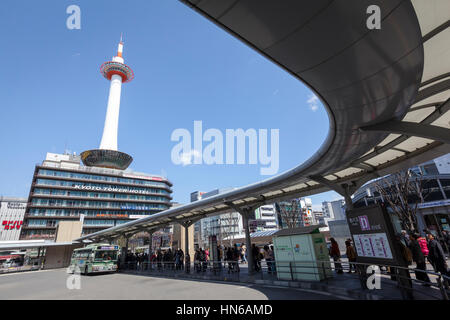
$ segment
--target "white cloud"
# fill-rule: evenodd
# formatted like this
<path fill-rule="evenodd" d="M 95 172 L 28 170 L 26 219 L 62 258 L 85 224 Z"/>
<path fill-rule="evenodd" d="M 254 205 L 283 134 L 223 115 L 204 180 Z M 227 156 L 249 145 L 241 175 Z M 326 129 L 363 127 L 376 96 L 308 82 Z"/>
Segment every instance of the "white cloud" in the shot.
<path fill-rule="evenodd" d="M 182 153 L 180 156 L 180 159 L 182 166 L 186 166 L 192 164 L 192 161 L 193 157 L 200 157 L 201 155 L 201 153 L 194 149 L 190 150 L 192 151 Z"/>
<path fill-rule="evenodd" d="M 310 109 L 315 112 L 319 107 L 319 100 L 317 96 L 313 94 L 310 94 L 308 99 L 307 102 L 309 106 Z"/>

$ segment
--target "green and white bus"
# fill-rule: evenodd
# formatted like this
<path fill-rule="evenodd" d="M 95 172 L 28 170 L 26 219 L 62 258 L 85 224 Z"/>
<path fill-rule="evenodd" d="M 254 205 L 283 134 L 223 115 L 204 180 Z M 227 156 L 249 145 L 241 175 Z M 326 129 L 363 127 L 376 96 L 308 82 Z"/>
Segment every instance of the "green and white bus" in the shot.
<path fill-rule="evenodd" d="M 90 244 L 83 248 L 75 249 L 72 254 L 71 263 L 68 270 L 69 273 L 73 273 L 76 271 L 86 275 L 91 273 L 102 272 L 113 272 L 117 271 L 118 255 L 120 247 L 116 245 L 105 244 L 99 243 L 101 244 Z"/>

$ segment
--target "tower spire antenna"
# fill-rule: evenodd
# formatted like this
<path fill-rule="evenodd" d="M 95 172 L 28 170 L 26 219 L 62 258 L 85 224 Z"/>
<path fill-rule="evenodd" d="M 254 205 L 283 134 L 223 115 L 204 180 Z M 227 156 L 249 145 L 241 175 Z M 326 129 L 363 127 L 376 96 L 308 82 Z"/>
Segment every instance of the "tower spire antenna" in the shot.
<path fill-rule="evenodd" d="M 123 43 L 123 32 L 121 32 L 120 42 Z"/>

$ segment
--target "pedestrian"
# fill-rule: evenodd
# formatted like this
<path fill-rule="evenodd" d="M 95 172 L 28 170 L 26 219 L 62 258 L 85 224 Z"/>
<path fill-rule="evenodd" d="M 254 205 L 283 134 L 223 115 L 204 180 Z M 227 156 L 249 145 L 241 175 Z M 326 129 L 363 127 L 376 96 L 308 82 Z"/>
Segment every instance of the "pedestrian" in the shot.
<path fill-rule="evenodd" d="M 268 245 L 265 245 L 264 248 L 264 258 L 266 262 L 268 269 L 268 273 L 271 274 L 272 274 L 273 270 L 273 265 L 272 267 L 273 261 L 273 252 Z"/>
<path fill-rule="evenodd" d="M 400 238 L 403 243 L 406 247 L 409 247 L 410 242 L 410 238 L 406 231 L 407 230 L 401 230 L 401 234 Z"/>
<path fill-rule="evenodd" d="M 185 269 L 186 273 L 190 273 L 190 256 L 188 252 L 186 252 L 185 257 Z"/>
<path fill-rule="evenodd" d="M 243 263 L 247 263 L 247 253 L 246 246 L 244 245 L 242 245 L 242 261 Z"/>
<path fill-rule="evenodd" d="M 157 260 L 157 257 L 156 252 L 152 252 L 150 260 L 151 264 L 150 269 L 153 270 Z"/>
<path fill-rule="evenodd" d="M 447 253 L 450 254 L 450 232 L 446 230 L 443 230 L 442 233 L 443 237 L 443 241 L 447 249 Z"/>
<path fill-rule="evenodd" d="M 251 251 L 252 257 L 254 264 L 254 268 L 256 272 L 259 272 L 260 268 L 260 253 L 258 247 L 254 244 L 252 244 L 252 249 Z"/>
<path fill-rule="evenodd" d="M 200 258 L 201 262 L 202 272 L 206 272 L 207 268 L 207 258 L 205 250 L 202 249 L 204 248 L 200 249 Z"/>
<path fill-rule="evenodd" d="M 195 252 L 194 259 L 194 271 L 199 272 L 200 272 L 200 251 L 198 248 Z"/>
<path fill-rule="evenodd" d="M 175 269 L 178 270 L 179 270 L 180 266 L 180 256 L 178 248 L 177 250 L 175 250 L 174 260 L 175 262 Z"/>
<path fill-rule="evenodd" d="M 157 267 L 160 272 L 163 267 L 164 260 L 163 257 L 164 259 L 163 251 L 162 253 L 161 248 L 158 249 L 157 258 Z"/>
<path fill-rule="evenodd" d="M 429 252 L 429 257 L 432 262 L 434 268 L 436 272 L 440 272 L 442 275 L 449 276 L 448 270 L 448 266 L 446 261 L 446 257 L 444 253 L 443 249 L 441 245 L 435 238 L 433 234 L 429 233 L 427 236 L 428 240 L 429 240 L 428 244 Z"/>
<path fill-rule="evenodd" d="M 240 272 L 239 263 L 240 256 L 239 251 L 237 247 L 237 243 L 236 245 L 235 243 L 232 251 L 233 255 L 233 263 L 235 272 Z"/>
<path fill-rule="evenodd" d="M 429 286 L 430 284 L 430 280 L 428 274 L 424 271 L 426 271 L 426 262 L 425 257 L 422 251 L 422 249 L 418 241 L 418 238 L 420 238 L 420 234 L 414 234 L 409 238 L 411 239 L 410 244 L 410 248 L 412 256 L 413 261 L 416 263 L 416 269 L 418 270 L 415 270 L 416 279 L 423 281 L 423 285 Z"/>
<path fill-rule="evenodd" d="M 329 254 L 333 258 L 335 266 L 335 269 L 338 274 L 342 274 L 343 273 L 342 266 L 340 262 L 341 261 L 341 257 L 340 250 L 338 244 L 334 238 L 330 238 L 331 246 Z"/>
<path fill-rule="evenodd" d="M 226 249 L 225 247 L 226 259 L 228 266 L 228 273 L 233 272 L 233 266 L 234 268 L 233 259 L 233 253 L 231 248 L 227 247 Z"/>
<path fill-rule="evenodd" d="M 184 253 L 182 249 L 180 247 L 179 251 L 180 259 L 180 269 L 182 270 L 184 267 Z"/>
<path fill-rule="evenodd" d="M 349 261 L 349 273 L 353 273 L 352 272 L 353 269 L 355 272 L 356 274 L 356 265 L 353 263 L 356 262 L 356 256 L 357 258 L 356 252 L 354 248 L 351 243 L 351 240 L 349 239 L 345 241 L 346 249 L 346 255 Z"/>

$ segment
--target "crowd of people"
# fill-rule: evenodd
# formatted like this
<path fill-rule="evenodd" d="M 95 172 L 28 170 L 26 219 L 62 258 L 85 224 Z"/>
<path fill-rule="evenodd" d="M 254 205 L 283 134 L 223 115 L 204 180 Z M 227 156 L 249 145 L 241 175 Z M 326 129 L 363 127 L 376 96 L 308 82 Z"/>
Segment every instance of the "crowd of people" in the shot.
<path fill-rule="evenodd" d="M 125 258 L 125 265 L 128 267 L 135 267 L 138 269 L 143 269 L 149 262 L 151 266 L 160 269 L 180 270 L 184 269 L 184 260 L 185 256 L 182 249 L 177 249 L 173 251 L 170 247 L 168 250 L 164 250 L 159 249 L 152 253 L 150 257 L 147 253 L 138 253 L 128 252 Z M 120 256 L 119 257 L 119 261 L 121 261 Z"/>
<path fill-rule="evenodd" d="M 396 237 L 397 243 L 400 247 L 403 258 L 407 265 L 416 264 L 415 268 L 415 273 L 416 279 L 422 281 L 423 285 L 430 286 L 430 280 L 429 276 L 426 272 L 427 268 L 426 263 L 428 261 L 435 272 L 450 277 L 447 259 L 442 243 L 428 230 L 424 230 L 425 237 L 417 233 L 409 234 L 403 230 Z M 341 254 L 338 244 L 334 238 L 330 238 L 331 245 L 328 251 L 334 262 L 336 273 L 343 274 L 343 268 L 341 262 Z M 345 241 L 346 249 L 346 253 L 349 263 L 349 273 L 356 272 L 356 267 L 355 263 L 357 254 L 350 238 Z M 450 235 L 448 231 L 443 231 L 443 244 L 450 248 Z M 447 287 L 449 283 L 445 283 Z"/>
<path fill-rule="evenodd" d="M 193 259 L 194 271 L 199 272 L 205 272 L 208 268 L 208 264 L 216 270 L 227 269 L 227 273 L 236 273 L 240 272 L 240 263 L 246 264 L 249 258 L 248 255 L 250 251 L 254 269 L 258 273 L 261 269 L 261 260 L 266 261 L 269 274 L 275 273 L 275 259 L 272 245 L 266 245 L 261 249 L 253 243 L 251 250 L 247 250 L 245 245 L 239 246 L 235 244 L 232 246 L 225 246 L 221 245 L 217 246 L 217 251 L 215 255 L 211 253 L 209 248 L 200 248 L 196 249 Z M 190 273 L 190 267 L 191 257 L 180 249 L 173 250 L 170 248 L 166 250 L 158 249 L 149 256 L 147 253 L 136 253 L 128 252 L 125 258 L 125 267 L 130 268 L 144 269 L 149 264 L 151 268 L 161 270 L 182 270 L 186 267 L 186 271 Z M 121 260 L 119 255 L 119 262 Z"/>
<path fill-rule="evenodd" d="M 442 243 L 436 239 L 435 235 L 428 230 L 424 230 L 426 237 L 422 236 L 418 233 L 409 234 L 405 231 L 402 231 L 399 240 L 402 247 L 403 255 L 408 265 L 411 265 L 415 261 L 417 271 L 415 271 L 416 277 L 419 280 L 423 281 L 425 285 L 429 285 L 430 281 L 428 274 L 426 272 L 426 262 L 428 261 L 431 265 L 436 273 L 440 273 L 450 278 L 450 273 L 448 267 L 447 258 L 443 249 L 443 245 L 450 247 L 450 236 L 448 232 L 444 230 L 443 233 L 444 237 L 443 238 L 444 243 Z M 449 284 L 445 280 L 447 286 Z"/>

